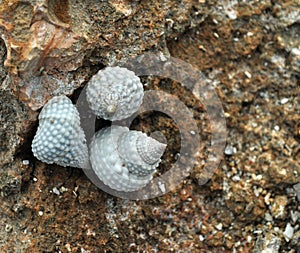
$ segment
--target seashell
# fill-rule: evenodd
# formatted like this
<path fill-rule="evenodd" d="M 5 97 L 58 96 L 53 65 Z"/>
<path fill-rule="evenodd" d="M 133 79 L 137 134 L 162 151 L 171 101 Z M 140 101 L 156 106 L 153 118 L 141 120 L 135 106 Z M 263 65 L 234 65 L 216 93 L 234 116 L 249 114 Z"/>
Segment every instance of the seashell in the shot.
<path fill-rule="evenodd" d="M 35 157 L 36 157 L 43 162 L 50 164 L 55 163 L 64 167 L 68 166 L 82 168 L 86 166 L 88 162 L 88 150 L 84 133 L 80 125 L 80 118 L 76 107 L 72 104 L 71 100 L 64 95 L 56 96 L 49 100 L 42 110 L 39 116 L 39 125 L 35 136 L 32 143 L 32 151 Z"/>
<path fill-rule="evenodd" d="M 87 95 L 87 100 L 90 107 L 97 116 L 109 120 L 119 120 L 127 118 L 137 111 L 142 102 L 143 96 L 143 86 L 138 77 L 131 71 L 125 68 L 117 67 L 108 67 L 103 70 L 101 70 L 95 75 L 90 80 L 86 91 Z"/>
<path fill-rule="evenodd" d="M 154 173 L 160 162 L 166 147 L 166 144 L 161 143 L 141 132 L 130 130 L 126 127 L 116 126 L 112 126 L 108 128 L 102 129 L 95 134 L 90 145 L 90 162 L 95 173 L 104 184 L 115 190 L 127 192 L 135 191 L 140 189 L 147 185 L 152 179 Z"/>

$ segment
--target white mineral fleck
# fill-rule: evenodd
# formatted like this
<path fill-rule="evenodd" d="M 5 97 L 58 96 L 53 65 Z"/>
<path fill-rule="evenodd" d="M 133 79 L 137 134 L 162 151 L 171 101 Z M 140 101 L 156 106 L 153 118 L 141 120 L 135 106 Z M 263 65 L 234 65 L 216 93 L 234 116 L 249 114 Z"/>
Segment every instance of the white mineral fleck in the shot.
<path fill-rule="evenodd" d="M 297 221 L 300 217 L 300 212 L 291 210 L 291 218 L 294 223 L 297 222 Z"/>
<path fill-rule="evenodd" d="M 273 221 L 273 218 L 269 212 L 266 212 L 265 215 L 265 220 L 270 222 Z"/>
<path fill-rule="evenodd" d="M 271 249 L 267 248 L 267 249 L 262 250 L 262 253 L 273 253 L 275 252 Z"/>
<path fill-rule="evenodd" d="M 288 243 L 293 237 L 294 233 L 294 229 L 291 225 L 290 223 L 287 223 L 285 230 L 283 234 L 285 238 L 285 239 Z"/>
<path fill-rule="evenodd" d="M 24 160 L 22 161 L 23 165 L 29 165 L 29 160 Z"/>
<path fill-rule="evenodd" d="M 63 185 L 60 189 L 60 192 L 63 193 L 68 191 L 68 188 L 65 188 Z"/>
<path fill-rule="evenodd" d="M 218 230 L 222 230 L 223 226 L 222 223 L 220 223 L 215 226 Z"/>
<path fill-rule="evenodd" d="M 57 195 L 60 195 L 60 192 L 55 186 L 52 190 L 53 193 Z"/>
<path fill-rule="evenodd" d="M 275 131 L 279 131 L 280 129 L 281 128 L 277 125 L 275 125 L 274 128 Z"/>
<path fill-rule="evenodd" d="M 232 178 L 233 181 L 236 182 L 240 181 L 241 179 L 239 175 L 234 175 Z"/>
<path fill-rule="evenodd" d="M 199 239 L 200 241 L 204 241 L 205 239 L 206 238 L 202 235 L 199 235 Z"/>
<path fill-rule="evenodd" d="M 293 185 L 293 187 L 297 196 L 299 203 L 300 201 L 300 183 L 296 183 L 298 184 Z"/>
<path fill-rule="evenodd" d="M 246 71 L 243 73 L 247 76 L 246 77 L 250 79 L 252 76 L 250 72 Z"/>
<path fill-rule="evenodd" d="M 225 154 L 228 155 L 232 155 L 236 153 L 237 151 L 236 147 L 230 146 L 232 145 L 227 145 L 224 151 Z"/>
<path fill-rule="evenodd" d="M 282 105 L 287 103 L 289 100 L 288 98 L 284 98 L 280 100 L 280 102 Z"/>
<path fill-rule="evenodd" d="M 166 189 L 164 184 L 159 181 L 158 184 L 160 189 L 164 194 L 166 191 Z"/>

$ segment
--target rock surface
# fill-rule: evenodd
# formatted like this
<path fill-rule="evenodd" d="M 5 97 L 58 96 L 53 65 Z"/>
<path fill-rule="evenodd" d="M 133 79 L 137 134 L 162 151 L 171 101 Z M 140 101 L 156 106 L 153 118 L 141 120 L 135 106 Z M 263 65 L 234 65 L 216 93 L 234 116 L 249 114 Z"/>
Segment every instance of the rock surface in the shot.
<path fill-rule="evenodd" d="M 295 187 L 300 181 L 300 123 L 299 68 L 299 2 L 267 1 L 172 1 L 73 1 L 34 1 L 2 0 L 0 7 L 0 31 L 2 40 L 0 44 L 0 132 L 1 136 L 0 153 L 0 222 L 0 252 L 125 252 L 151 251 L 166 252 L 295 252 L 300 247 L 299 212 L 299 201 Z M 207 155 L 211 128 L 203 105 L 186 89 L 174 81 L 157 77 L 145 77 L 143 82 L 149 90 L 161 90 L 177 96 L 191 109 L 199 127 L 202 142 L 199 163 L 177 189 L 158 198 L 146 201 L 133 201 L 118 199 L 99 190 L 87 179 L 81 170 L 39 163 L 28 150 L 37 127 L 37 110 L 54 94 L 71 94 L 101 68 L 116 62 L 120 62 L 149 50 L 159 50 L 192 64 L 201 70 L 212 82 L 223 104 L 228 128 L 228 146 L 235 149 L 228 155 L 224 154 L 224 160 L 210 181 L 205 185 L 199 186 L 203 164 Z M 175 154 L 180 150 L 180 135 L 173 121 L 158 113 L 140 115 L 134 122 L 133 127 L 148 133 L 160 130 L 165 134 L 170 148 L 166 152 L 160 167 L 162 174 L 175 160 Z"/>

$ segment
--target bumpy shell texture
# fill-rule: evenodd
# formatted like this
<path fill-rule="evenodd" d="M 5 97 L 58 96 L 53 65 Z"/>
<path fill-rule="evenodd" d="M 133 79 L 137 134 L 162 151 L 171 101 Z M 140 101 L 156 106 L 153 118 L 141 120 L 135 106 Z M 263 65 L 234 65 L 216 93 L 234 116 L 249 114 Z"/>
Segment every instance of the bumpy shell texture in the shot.
<path fill-rule="evenodd" d="M 159 142 L 139 131 L 130 131 L 127 127 L 115 126 L 99 130 L 95 135 L 90 146 L 90 162 L 95 173 L 103 183 L 115 190 L 127 192 L 135 191 L 140 189 L 147 185 L 151 180 L 156 168 L 159 164 L 161 157 L 165 151 L 166 145 Z M 145 152 L 153 151 L 153 155 L 148 153 L 146 161 L 141 153 L 141 149 Z M 148 163 L 148 157 L 150 157 L 151 163 Z"/>
<path fill-rule="evenodd" d="M 43 162 L 50 164 L 55 163 L 64 167 L 68 166 L 82 168 L 86 167 L 88 160 L 88 150 L 84 133 L 80 125 L 80 119 L 79 114 L 76 108 L 72 103 L 70 99 L 63 95 L 54 97 L 48 101 L 48 102 L 43 108 L 39 116 L 39 126 L 32 143 L 32 151 L 35 157 L 36 157 Z"/>
<path fill-rule="evenodd" d="M 95 75 L 91 79 L 88 84 L 87 91 L 87 100 L 91 108 L 96 115 L 107 120 L 121 120 L 129 117 L 138 110 L 142 102 L 143 96 L 143 86 L 138 77 L 131 71 L 125 68 L 117 67 L 108 67 L 103 70 L 101 70 Z"/>

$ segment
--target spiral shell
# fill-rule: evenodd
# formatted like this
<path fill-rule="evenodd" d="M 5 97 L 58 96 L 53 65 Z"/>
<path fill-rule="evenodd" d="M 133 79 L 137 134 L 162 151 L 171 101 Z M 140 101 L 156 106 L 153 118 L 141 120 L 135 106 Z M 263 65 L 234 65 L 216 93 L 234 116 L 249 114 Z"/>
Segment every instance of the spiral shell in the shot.
<path fill-rule="evenodd" d="M 90 107 L 96 115 L 107 120 L 119 120 L 127 118 L 137 111 L 142 102 L 143 96 L 143 86 L 138 77 L 131 71 L 125 68 L 117 67 L 108 67 L 103 70 L 101 70 L 95 75 L 90 80 L 86 91 L 87 95 L 87 100 Z"/>
<path fill-rule="evenodd" d="M 147 185 L 151 180 L 155 171 L 161 160 L 160 159 L 164 152 L 166 147 L 166 145 L 157 141 L 154 139 L 139 131 L 135 131 L 129 130 L 127 127 L 115 126 L 99 130 L 95 135 L 90 146 L 90 162 L 95 173 L 103 183 L 115 190 L 127 192 L 135 191 L 140 189 Z"/>
<path fill-rule="evenodd" d="M 69 166 L 73 167 L 84 168 L 88 161 L 88 150 L 84 133 L 80 125 L 80 119 L 79 114 L 76 108 L 72 103 L 70 99 L 63 95 L 51 98 L 43 108 L 39 116 L 39 126 L 32 143 L 32 151 L 35 157 L 36 157 L 43 162 L 50 164 L 55 163 L 64 167 Z"/>

